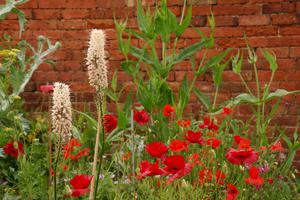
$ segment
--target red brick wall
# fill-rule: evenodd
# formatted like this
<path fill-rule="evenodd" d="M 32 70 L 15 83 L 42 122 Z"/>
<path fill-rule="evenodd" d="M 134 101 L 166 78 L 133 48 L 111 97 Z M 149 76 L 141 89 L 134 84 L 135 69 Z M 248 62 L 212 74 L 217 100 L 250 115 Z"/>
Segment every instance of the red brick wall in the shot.
<path fill-rule="evenodd" d="M 77 108 L 81 108 L 85 105 L 92 106 L 93 91 L 88 84 L 86 72 L 85 59 L 89 30 L 93 28 L 100 28 L 106 30 L 108 40 L 107 45 L 110 73 L 119 68 L 122 58 L 117 48 L 113 19 L 114 14 L 119 20 L 129 16 L 128 25 L 136 28 L 134 0 L 31 0 L 22 7 L 28 19 L 27 30 L 23 37 L 33 42 L 38 35 L 43 34 L 53 40 L 61 41 L 63 47 L 50 57 L 56 61 L 55 67 L 46 64 L 42 65 L 34 75 L 23 96 L 26 100 L 27 108 L 40 107 L 42 98 L 41 94 L 37 92 L 37 87 L 42 84 L 60 81 L 69 83 L 74 93 L 74 104 Z M 212 10 L 216 18 L 215 48 L 208 53 L 212 55 L 227 47 L 246 49 L 243 34 L 247 35 L 252 46 L 256 48 L 263 47 L 275 52 L 278 58 L 279 70 L 275 78 L 272 88 L 284 88 L 290 90 L 300 90 L 300 0 L 188 0 L 194 4 L 192 25 L 200 28 L 208 33 L 207 22 L 207 15 Z M 299 119 L 300 105 L 300 95 L 285 98 L 283 106 L 276 122 L 283 124 L 288 128 L 295 127 Z M 245 90 L 239 80 L 229 69 L 224 74 L 224 81 L 222 89 L 221 99 L 227 99 Z M 185 62 L 175 67 L 170 75 L 169 80 L 173 88 L 177 89 L 185 73 L 192 77 L 191 67 Z M 17 37 L 18 25 L 14 15 L 10 15 L 7 20 L 0 23 L 0 29 L 10 33 Z M 198 34 L 190 27 L 184 35 L 184 39 L 178 43 L 182 47 L 198 40 Z M 208 73 L 197 81 L 199 88 L 208 93 L 212 93 L 211 77 Z M 268 81 L 270 75 L 266 61 L 260 60 L 259 65 L 259 75 L 262 81 Z M 244 76 L 251 88 L 254 88 L 254 75 L 245 59 Z M 183 0 L 169 0 L 169 5 L 178 17 Z M 249 108 L 242 106 L 236 110 L 237 115 L 248 117 Z M 192 97 L 188 110 L 200 108 L 194 97 Z M 119 79 L 123 84 L 131 80 L 120 70 Z M 154 0 L 143 0 L 146 4 L 153 5 Z M 196 55 L 201 58 L 201 52 Z M 134 40 L 135 44 L 139 42 Z"/>

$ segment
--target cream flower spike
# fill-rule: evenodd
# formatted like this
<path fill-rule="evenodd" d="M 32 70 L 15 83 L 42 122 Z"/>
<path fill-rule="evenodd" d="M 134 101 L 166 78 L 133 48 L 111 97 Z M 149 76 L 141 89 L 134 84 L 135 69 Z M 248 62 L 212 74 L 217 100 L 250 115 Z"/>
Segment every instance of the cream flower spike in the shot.
<path fill-rule="evenodd" d="M 89 46 L 87 54 L 87 60 L 88 70 L 89 82 L 91 86 L 95 88 L 97 92 L 98 92 L 108 87 L 107 72 L 107 63 L 105 59 L 105 34 L 103 30 L 93 29 L 91 32 L 90 37 Z"/>
<path fill-rule="evenodd" d="M 72 112 L 70 96 L 70 90 L 68 85 L 61 83 L 58 82 L 54 83 L 53 99 L 52 114 L 51 112 L 52 120 L 52 129 L 54 133 L 55 134 L 56 134 L 61 138 L 63 143 L 67 142 L 71 136 L 72 130 Z"/>

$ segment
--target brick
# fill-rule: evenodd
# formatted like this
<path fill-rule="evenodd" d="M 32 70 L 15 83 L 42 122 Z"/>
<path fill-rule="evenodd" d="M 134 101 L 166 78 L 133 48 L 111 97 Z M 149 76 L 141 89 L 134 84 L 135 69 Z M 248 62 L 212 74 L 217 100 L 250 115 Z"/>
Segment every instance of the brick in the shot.
<path fill-rule="evenodd" d="M 238 17 L 234 16 L 216 16 L 215 18 L 216 26 L 238 26 L 239 22 L 239 21 Z"/>
<path fill-rule="evenodd" d="M 38 30 L 55 29 L 57 28 L 57 21 L 55 20 L 30 20 L 27 24 L 27 28 L 30 29 Z"/>
<path fill-rule="evenodd" d="M 290 26 L 288 27 L 284 27 L 280 28 L 280 35 L 300 35 L 300 26 Z"/>
<path fill-rule="evenodd" d="M 69 8 L 82 8 L 80 9 L 87 8 L 94 8 L 99 6 L 100 8 L 101 6 L 101 4 L 104 5 L 101 3 L 97 4 L 97 0 L 90 0 L 86 1 L 78 0 L 65 0 L 66 2 L 66 7 Z M 107 2 L 109 2 L 108 0 Z"/>
<path fill-rule="evenodd" d="M 217 2 L 217 0 L 187 0 L 188 4 L 192 5 L 196 5 L 209 4 L 216 4 Z"/>
<path fill-rule="evenodd" d="M 87 28 L 87 24 L 86 21 L 82 20 L 62 20 L 58 22 L 58 29 L 65 29 L 69 30 L 76 29 L 85 29 Z"/>
<path fill-rule="evenodd" d="M 39 8 L 66 8 L 66 0 L 56 0 L 46 1 L 42 0 L 42 1 L 39 0 L 38 5 Z"/>
<path fill-rule="evenodd" d="M 293 57 L 300 57 L 300 47 L 291 47 L 290 50 L 290 56 Z"/>
<path fill-rule="evenodd" d="M 280 3 L 282 4 L 267 4 L 263 5 L 262 10 L 263 14 L 282 13 L 291 13 L 295 11 L 295 4 L 293 3 L 288 3 L 284 4 Z"/>
<path fill-rule="evenodd" d="M 215 16 L 216 15 L 249 15 L 260 14 L 261 10 L 260 6 L 254 5 L 249 6 L 233 5 L 223 5 L 219 6 L 214 6 L 212 10 Z"/>
<path fill-rule="evenodd" d="M 38 0 L 32 0 L 28 1 L 25 3 L 18 6 L 18 8 L 22 9 L 27 8 L 37 8 L 38 6 Z"/>
<path fill-rule="evenodd" d="M 81 19 L 89 17 L 89 11 L 84 9 L 66 9 L 62 11 L 62 17 L 65 19 Z"/>
<path fill-rule="evenodd" d="M 115 27 L 114 23 L 112 19 L 100 19 L 98 20 L 87 20 L 87 28 L 91 29 L 96 28 L 106 29 L 109 28 L 113 28 Z"/>
<path fill-rule="evenodd" d="M 219 0 L 219 2 L 217 3 L 222 4 L 245 4 L 249 2 L 249 0 Z"/>
<path fill-rule="evenodd" d="M 296 15 L 292 14 L 274 14 L 276 15 L 272 15 L 272 24 L 277 25 L 285 25 L 292 24 L 296 23 L 297 20 Z"/>
<path fill-rule="evenodd" d="M 205 16 L 195 16 L 193 17 L 191 22 L 192 26 L 199 27 L 201 26 L 205 26 L 207 22 L 207 17 Z"/>
<path fill-rule="evenodd" d="M 240 16 L 239 21 L 239 25 L 241 26 L 245 26 L 262 25 L 268 25 L 270 22 L 270 18 L 267 16 L 260 16 L 254 15 L 250 15 L 248 16 Z"/>
<path fill-rule="evenodd" d="M 32 19 L 59 19 L 61 16 L 60 10 L 58 9 L 35 9 L 33 10 L 32 11 Z"/>

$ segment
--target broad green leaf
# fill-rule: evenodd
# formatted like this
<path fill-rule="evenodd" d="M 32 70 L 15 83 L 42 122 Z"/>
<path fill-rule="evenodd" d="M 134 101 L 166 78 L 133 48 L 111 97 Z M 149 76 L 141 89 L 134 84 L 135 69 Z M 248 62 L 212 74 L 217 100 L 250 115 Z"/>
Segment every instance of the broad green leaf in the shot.
<path fill-rule="evenodd" d="M 190 6 L 186 15 L 181 25 L 179 25 L 176 31 L 176 36 L 178 37 L 182 35 L 188 27 L 190 24 L 192 17 L 192 6 Z"/>
<path fill-rule="evenodd" d="M 262 52 L 267 61 L 269 62 L 270 68 L 273 73 L 277 70 L 278 66 L 277 64 L 276 57 L 275 55 L 271 55 L 268 51 L 264 50 Z"/>
<path fill-rule="evenodd" d="M 241 74 L 243 59 L 243 55 L 242 53 L 240 60 L 239 58 L 239 54 L 233 58 L 232 61 L 232 68 L 234 73 L 239 75 L 240 74 Z"/>
<path fill-rule="evenodd" d="M 94 118 L 87 114 L 87 113 L 76 110 L 73 109 L 73 111 L 78 113 L 87 119 L 90 123 L 90 125 L 91 123 L 95 131 L 97 128 L 97 124 L 98 124 L 97 120 L 94 119 Z"/>
<path fill-rule="evenodd" d="M 269 94 L 264 101 L 268 101 L 275 98 L 283 97 L 288 95 L 300 93 L 300 90 L 294 91 L 289 91 L 282 89 L 277 89 L 276 91 Z"/>
<path fill-rule="evenodd" d="M 129 52 L 135 57 L 151 65 L 154 63 L 152 61 L 147 50 L 146 49 L 142 49 L 132 46 L 131 45 Z"/>
<path fill-rule="evenodd" d="M 211 29 L 212 29 L 212 32 L 215 28 L 215 21 L 213 13 L 210 14 L 212 15 L 208 17 L 208 21 Z"/>
<path fill-rule="evenodd" d="M 118 74 L 118 73 L 117 69 L 114 73 L 113 78 L 112 76 L 111 86 L 114 92 L 115 90 L 116 92 L 117 86 L 117 80 L 118 76 L 117 78 Z"/>
<path fill-rule="evenodd" d="M 214 66 L 221 62 L 231 50 L 232 49 L 226 49 L 226 50 L 213 57 L 208 61 L 206 63 L 203 67 L 199 67 L 198 71 L 197 71 L 196 75 L 199 76 L 206 72 L 209 68 Z"/>
<path fill-rule="evenodd" d="M 107 88 L 107 89 L 104 90 L 105 94 L 112 100 L 115 102 L 117 101 L 117 95 L 111 90 Z"/>
<path fill-rule="evenodd" d="M 259 102 L 259 100 L 255 97 L 251 95 L 246 93 L 243 93 L 230 100 L 228 106 L 230 107 L 234 105 L 238 105 L 242 103 L 258 104 Z"/>
<path fill-rule="evenodd" d="M 281 136 L 284 141 L 285 141 L 289 148 L 291 148 L 293 144 L 292 143 L 289 137 L 283 133 Z"/>
<path fill-rule="evenodd" d="M 81 138 L 80 131 L 76 128 L 78 127 L 72 126 L 72 132 L 74 137 L 80 140 Z"/>
<path fill-rule="evenodd" d="M 13 8 L 11 12 L 16 14 L 18 17 L 19 25 L 20 29 L 19 32 L 19 36 L 20 38 L 22 33 L 25 29 L 25 26 L 26 20 L 24 12 L 23 12 L 20 10 L 16 8 Z"/>
<path fill-rule="evenodd" d="M 127 118 L 130 118 L 131 107 L 133 102 L 133 94 L 132 90 L 130 90 L 127 96 L 124 104 L 123 111 L 126 115 Z"/>
<path fill-rule="evenodd" d="M 186 73 L 182 82 L 179 90 L 178 111 L 178 116 L 182 116 L 184 110 L 189 100 L 189 86 L 187 78 L 187 77 Z"/>
<path fill-rule="evenodd" d="M 210 110 L 212 105 L 211 104 L 209 97 L 203 93 L 198 89 L 194 87 L 193 90 L 193 91 L 197 97 L 203 104 L 206 108 L 208 110 Z"/>
<path fill-rule="evenodd" d="M 137 3 L 138 3 L 137 6 L 137 20 L 140 30 L 144 32 L 149 32 L 150 27 L 151 25 L 151 21 L 150 16 L 146 14 L 143 8 L 140 0 L 138 0 Z"/>
<path fill-rule="evenodd" d="M 139 71 L 139 67 L 138 62 L 134 61 L 130 61 L 131 60 L 127 61 L 123 61 L 121 64 L 121 67 L 123 71 L 124 71 L 131 76 L 135 76 L 135 74 Z"/>
<path fill-rule="evenodd" d="M 196 43 L 188 47 L 187 47 L 180 52 L 174 60 L 173 64 L 174 64 L 178 63 L 190 57 L 191 56 L 197 51 L 203 48 L 210 40 L 210 39 L 206 40 L 205 40 L 201 42 Z"/>

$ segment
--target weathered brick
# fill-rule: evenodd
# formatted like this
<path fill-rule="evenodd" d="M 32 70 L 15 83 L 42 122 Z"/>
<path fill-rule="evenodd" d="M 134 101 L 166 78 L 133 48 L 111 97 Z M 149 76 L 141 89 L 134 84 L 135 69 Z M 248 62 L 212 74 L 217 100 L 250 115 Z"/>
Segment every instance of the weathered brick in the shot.
<path fill-rule="evenodd" d="M 292 14 L 276 14 L 272 15 L 272 24 L 277 25 L 285 25 L 292 24 L 296 23 L 297 20 L 296 15 Z"/>
<path fill-rule="evenodd" d="M 287 26 L 289 27 L 284 27 L 280 28 L 280 34 L 283 35 L 300 35 L 300 26 Z"/>
<path fill-rule="evenodd" d="M 270 23 L 270 19 L 269 16 L 262 16 L 254 15 L 251 15 L 247 16 L 240 16 L 239 21 L 239 25 L 243 26 L 262 25 L 268 25 Z"/>
<path fill-rule="evenodd" d="M 291 13 L 295 11 L 295 5 L 296 4 L 288 2 L 290 3 L 281 4 L 283 3 L 279 4 L 267 4 L 263 5 L 262 10 L 263 14 L 267 14 L 280 13 Z"/>
<path fill-rule="evenodd" d="M 290 56 L 293 57 L 300 57 L 300 47 L 291 47 L 290 50 Z"/>
<path fill-rule="evenodd" d="M 41 8 L 66 8 L 66 0 L 54 0 L 48 1 L 42 0 L 38 0 L 38 7 Z"/>
<path fill-rule="evenodd" d="M 59 9 L 35 9 L 33 10 L 32 11 L 32 19 L 60 19 L 61 15 L 61 13 Z"/>
<path fill-rule="evenodd" d="M 66 10 L 62 10 L 62 17 L 65 19 L 81 19 L 89 17 L 89 10 L 81 9 L 64 9 Z"/>

